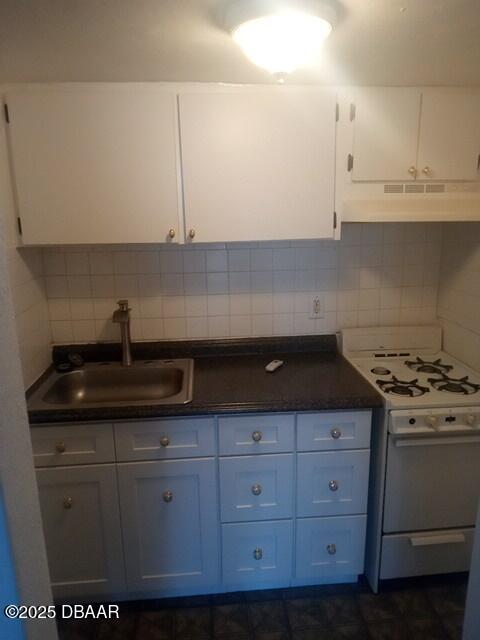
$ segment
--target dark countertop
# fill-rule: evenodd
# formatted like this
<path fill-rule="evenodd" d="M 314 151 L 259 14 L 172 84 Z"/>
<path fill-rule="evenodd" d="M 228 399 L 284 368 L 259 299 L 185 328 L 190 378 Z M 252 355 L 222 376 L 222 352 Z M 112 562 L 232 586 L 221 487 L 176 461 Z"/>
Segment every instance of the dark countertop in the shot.
<path fill-rule="evenodd" d="M 342 410 L 382 407 L 382 398 L 361 375 L 337 352 L 335 336 L 311 336 L 298 338 L 264 339 L 225 341 L 207 341 L 187 343 L 154 343 L 138 345 L 134 358 L 146 358 L 193 357 L 195 362 L 193 394 L 192 402 L 184 405 L 80 408 L 70 409 L 28 411 L 32 425 L 63 422 L 105 421 L 121 419 L 137 419 L 205 414 L 291 411 Z M 80 352 L 89 360 L 99 361 L 118 358 L 118 345 L 77 346 L 54 348 L 54 362 L 60 362 L 68 351 Z M 285 365 L 273 373 L 267 373 L 263 367 L 274 358 L 284 360 Z"/>

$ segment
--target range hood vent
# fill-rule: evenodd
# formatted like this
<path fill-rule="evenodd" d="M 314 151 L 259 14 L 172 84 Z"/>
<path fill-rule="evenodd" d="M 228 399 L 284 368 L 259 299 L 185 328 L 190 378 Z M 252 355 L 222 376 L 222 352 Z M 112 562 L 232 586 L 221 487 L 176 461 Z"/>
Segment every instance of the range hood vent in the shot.
<path fill-rule="evenodd" d="M 445 184 L 411 185 L 389 185 L 385 184 L 383 195 L 344 198 L 343 205 L 342 222 L 416 222 L 443 221 L 480 221 L 480 192 L 445 192 Z M 421 187 L 421 191 L 414 191 L 409 188 L 416 186 Z"/>
<path fill-rule="evenodd" d="M 383 190 L 384 194 L 399 194 L 406 193 L 404 194 L 419 193 L 445 193 L 446 189 L 445 184 L 436 183 L 434 184 L 410 184 L 412 183 L 404 184 L 395 183 L 393 184 L 383 184 Z"/>

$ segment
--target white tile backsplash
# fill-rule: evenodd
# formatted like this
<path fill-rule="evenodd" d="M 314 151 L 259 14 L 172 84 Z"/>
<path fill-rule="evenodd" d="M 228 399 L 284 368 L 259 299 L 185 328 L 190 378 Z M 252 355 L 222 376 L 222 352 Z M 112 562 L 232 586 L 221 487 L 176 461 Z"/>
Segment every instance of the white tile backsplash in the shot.
<path fill-rule="evenodd" d="M 128 298 L 131 304 L 135 338 L 142 340 L 304 334 L 332 332 L 347 326 L 406 323 L 425 323 L 434 321 L 441 254 L 441 224 L 393 224 L 344 224 L 341 242 L 327 241 L 193 245 L 184 247 L 120 246 L 45 249 L 43 255 L 50 321 L 55 342 L 84 341 L 94 332 L 94 340 L 118 340 L 118 328 L 110 322 L 118 298 Z M 324 307 L 322 319 L 310 319 L 310 308 L 316 295 L 320 296 Z"/>
<path fill-rule="evenodd" d="M 480 371 L 480 223 L 450 223 L 444 225 L 441 266 L 438 290 L 438 304 L 437 313 L 442 322 L 444 330 L 444 348 L 448 351 L 474 368 Z M 424 294 L 431 299 L 432 287 Z"/>

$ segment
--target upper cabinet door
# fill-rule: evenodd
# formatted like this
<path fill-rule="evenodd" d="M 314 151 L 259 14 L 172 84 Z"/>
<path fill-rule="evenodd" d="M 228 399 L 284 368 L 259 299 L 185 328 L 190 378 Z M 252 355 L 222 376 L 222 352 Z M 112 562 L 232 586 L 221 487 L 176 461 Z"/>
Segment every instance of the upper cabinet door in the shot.
<path fill-rule="evenodd" d="M 368 88 L 359 90 L 355 100 L 355 111 L 353 153 L 354 158 L 352 176 L 353 181 L 404 181 L 415 180 L 421 91 L 416 89 L 392 88 Z"/>
<path fill-rule="evenodd" d="M 77 88 L 63 87 L 11 92 L 7 97 L 10 121 L 9 125 L 13 170 L 25 244 L 135 243 L 167 241 L 170 229 L 175 230 L 175 239 L 179 238 L 179 189 L 177 178 L 178 135 L 175 92 L 140 85 L 82 86 Z"/>
<path fill-rule="evenodd" d="M 472 91 L 450 92 L 432 89 L 424 91 L 422 99 L 422 111 L 418 157 L 418 179 L 423 180 L 476 180 L 480 174 L 478 170 L 480 149 L 480 95 Z"/>
<path fill-rule="evenodd" d="M 180 119 L 186 229 L 187 236 L 201 242 L 275 240 L 333 237 L 336 106 L 336 94 L 329 90 L 286 90 L 281 88 L 257 89 L 246 88 L 242 90 L 180 94 Z"/>

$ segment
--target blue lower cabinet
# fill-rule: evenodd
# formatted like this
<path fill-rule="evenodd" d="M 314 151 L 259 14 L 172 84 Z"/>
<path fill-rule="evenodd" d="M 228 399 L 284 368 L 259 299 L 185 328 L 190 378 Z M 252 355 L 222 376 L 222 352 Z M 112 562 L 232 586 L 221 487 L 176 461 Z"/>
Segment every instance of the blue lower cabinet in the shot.
<path fill-rule="evenodd" d="M 364 572 L 364 564 L 366 521 L 366 515 L 352 516 L 298 519 L 296 523 L 296 565 L 295 580 L 296 584 L 307 584 L 317 581 L 321 582 L 343 578 L 347 580 L 355 580 L 358 575 Z"/>
<path fill-rule="evenodd" d="M 277 455 L 262 455 L 220 458 L 220 478 L 221 516 L 222 522 L 234 522 L 252 520 L 281 519 L 292 517 L 293 509 L 293 454 L 281 454 Z"/>
<path fill-rule="evenodd" d="M 346 515 L 366 513 L 368 491 L 370 450 L 365 450 L 352 451 L 322 452 L 298 454 L 297 509 L 297 517 Z"/>
<path fill-rule="evenodd" d="M 213 458 L 132 463 L 118 465 L 122 524 L 128 589 L 132 592 L 160 591 L 163 596 L 206 592 L 219 584 L 219 535 L 216 481 L 216 464 Z"/>
<path fill-rule="evenodd" d="M 223 585 L 226 590 L 247 589 L 259 589 L 267 586 L 271 588 L 288 586 L 291 582 L 293 537 L 293 524 L 291 520 L 281 521 L 251 522 L 222 525 L 223 550 L 222 554 L 223 566 Z"/>

